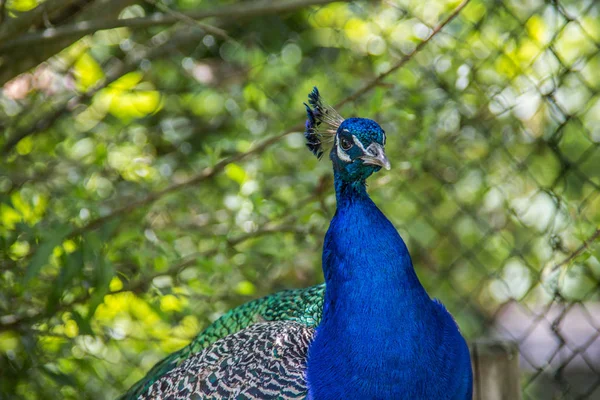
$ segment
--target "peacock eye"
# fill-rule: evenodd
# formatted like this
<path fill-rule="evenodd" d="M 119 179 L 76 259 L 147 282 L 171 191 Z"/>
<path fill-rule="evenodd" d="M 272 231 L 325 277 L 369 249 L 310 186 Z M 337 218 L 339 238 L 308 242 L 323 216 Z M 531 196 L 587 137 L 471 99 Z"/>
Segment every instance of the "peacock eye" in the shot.
<path fill-rule="evenodd" d="M 353 145 L 353 143 L 349 140 L 345 138 L 341 138 L 340 142 L 341 148 L 345 151 L 349 150 Z"/>

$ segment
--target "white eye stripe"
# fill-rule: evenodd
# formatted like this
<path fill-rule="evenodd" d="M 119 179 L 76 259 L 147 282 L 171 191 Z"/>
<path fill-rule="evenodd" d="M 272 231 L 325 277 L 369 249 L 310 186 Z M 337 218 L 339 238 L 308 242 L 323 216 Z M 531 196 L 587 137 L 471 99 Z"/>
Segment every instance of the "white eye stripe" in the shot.
<path fill-rule="evenodd" d="M 337 155 L 340 160 L 347 162 L 351 162 L 351 159 L 345 151 L 341 148 L 339 144 L 337 134 L 335 138 L 335 143 Z"/>
<path fill-rule="evenodd" d="M 364 154 L 368 154 L 366 150 L 360 140 L 354 135 L 352 135 L 353 140 L 357 146 L 361 149 Z"/>
<path fill-rule="evenodd" d="M 373 149 L 373 146 L 375 146 L 375 142 L 372 143 L 365 149 L 362 143 L 357 137 L 353 135 L 353 139 L 355 143 L 363 152 L 363 154 L 371 156 L 375 156 L 377 152 Z M 385 143 L 385 135 L 384 137 L 384 145 Z"/>

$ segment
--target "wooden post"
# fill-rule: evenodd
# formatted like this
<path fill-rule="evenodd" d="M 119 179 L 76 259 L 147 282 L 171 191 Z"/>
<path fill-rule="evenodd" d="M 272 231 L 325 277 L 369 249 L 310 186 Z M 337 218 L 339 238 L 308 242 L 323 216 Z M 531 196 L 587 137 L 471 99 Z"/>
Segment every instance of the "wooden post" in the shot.
<path fill-rule="evenodd" d="M 519 365 L 519 353 L 517 344 L 513 342 L 497 340 L 478 340 L 469 344 L 473 369 L 474 387 L 473 400 L 520 400 L 521 396 Z"/>

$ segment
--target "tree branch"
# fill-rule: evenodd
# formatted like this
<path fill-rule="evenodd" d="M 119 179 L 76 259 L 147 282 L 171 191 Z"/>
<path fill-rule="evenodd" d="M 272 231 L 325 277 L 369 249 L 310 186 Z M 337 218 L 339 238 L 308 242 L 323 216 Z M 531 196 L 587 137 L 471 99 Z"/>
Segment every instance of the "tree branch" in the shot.
<path fill-rule="evenodd" d="M 120 11 L 138 0 L 66 0 L 49 0 L 33 10 L 39 14 L 29 16 L 29 12 L 20 17 L 4 22 L 7 27 L 14 26 L 14 28 L 8 28 L 2 27 L 5 36 L 0 40 L 0 46 L 13 39 L 17 40 L 19 35 L 27 36 L 26 30 L 39 28 L 44 25 L 44 20 L 59 26 L 63 21 L 97 19 L 109 20 L 118 18 Z M 43 45 L 33 46 L 20 46 L 6 52 L 0 51 L 0 85 L 3 85 L 10 80 L 53 56 L 79 39 L 83 36 L 73 35 L 67 38 L 51 41 L 44 41 Z M 48 4 L 60 3 L 60 7 L 49 9 Z"/>
<path fill-rule="evenodd" d="M 73 231 L 71 236 L 75 236 L 90 230 L 95 229 L 112 219 L 129 213 L 136 209 L 150 204 L 166 195 L 197 184 L 211 178 L 223 170 L 228 165 L 243 160 L 268 148 L 293 132 L 298 132 L 304 129 L 304 124 L 298 124 L 278 135 L 273 136 L 264 140 L 246 152 L 241 152 L 220 161 L 214 166 L 205 169 L 194 177 L 184 182 L 172 185 L 160 191 L 152 193 L 145 197 L 139 200 L 131 202 L 107 215 L 91 221 L 86 225 Z M 336 108 L 350 102 L 354 101 L 372 89 L 393 72 L 402 67 L 430 42 L 433 37 L 445 26 L 455 18 L 464 7 L 468 4 L 470 0 L 464 0 L 446 19 L 433 30 L 429 37 L 422 42 L 409 54 L 400 60 L 387 71 L 381 74 L 353 93 L 338 103 Z"/>
<path fill-rule="evenodd" d="M 199 30 L 182 29 L 175 32 L 170 39 L 163 44 L 155 48 L 151 48 L 134 58 L 127 61 L 121 66 L 109 72 L 105 79 L 87 92 L 78 94 L 61 103 L 57 104 L 55 109 L 49 112 L 38 120 L 7 138 L 0 152 L 7 155 L 16 146 L 18 142 L 26 137 L 43 131 L 49 128 L 61 117 L 77 106 L 91 99 L 93 95 L 100 91 L 125 74 L 134 70 L 141 60 L 150 60 L 158 57 L 168 52 L 180 43 L 199 39 Z"/>
<path fill-rule="evenodd" d="M 198 184 L 211 178 L 224 170 L 227 165 L 243 160 L 255 154 L 260 153 L 291 133 L 303 131 L 304 124 L 298 124 L 279 134 L 266 139 L 262 141 L 248 151 L 235 154 L 220 161 L 212 167 L 205 168 L 202 172 L 184 182 L 171 185 L 159 191 L 148 194 L 146 197 L 129 202 L 125 205 L 104 216 L 94 219 L 85 225 L 75 229 L 67 236 L 70 238 L 95 229 L 101 226 L 112 219 L 120 217 L 130 213 L 137 209 L 151 204 L 157 200 L 169 194 Z M 353 93 L 337 104 L 339 106 L 355 100 L 362 96 L 376 86 L 385 78 L 404 65 L 430 42 L 433 37 L 445 26 L 457 16 L 470 0 L 464 0 L 447 18 L 432 31 L 431 35 L 416 47 L 415 50 L 392 66 L 389 70 L 381 74 Z M 31 255 L 36 251 L 34 250 L 29 254 Z"/>
<path fill-rule="evenodd" d="M 215 36 L 220 37 L 225 40 L 234 41 L 234 39 L 229 36 L 226 31 L 208 24 L 206 24 L 189 17 L 189 16 L 184 13 L 177 11 L 171 9 L 165 5 L 157 1 L 153 0 L 144 0 L 148 3 L 151 4 L 165 13 L 173 16 L 183 22 L 192 26 L 196 26 L 200 28 L 206 32 Z"/>
<path fill-rule="evenodd" d="M 303 124 L 299 124 L 280 134 L 264 140 L 248 151 L 235 154 L 220 161 L 212 167 L 205 168 L 204 170 L 192 178 L 180 183 L 171 185 L 162 190 L 148 194 L 147 196 L 141 199 L 131 202 L 107 215 L 91 221 L 86 225 L 72 231 L 69 237 L 73 237 L 88 231 L 93 230 L 101 226 L 108 221 L 120 216 L 130 213 L 138 208 L 146 206 L 163 197 L 166 195 L 197 184 L 211 178 L 224 170 L 227 165 L 240 161 L 252 155 L 263 151 L 283 138 L 291 133 L 303 130 Z"/>
<path fill-rule="evenodd" d="M 7 0 L 0 0 L 0 24 L 2 24 L 3 23 L 6 16 L 6 4 Z"/>
<path fill-rule="evenodd" d="M 74 36 L 80 37 L 97 31 L 122 27 L 135 28 L 146 28 L 155 26 L 170 25 L 181 21 L 181 15 L 170 14 L 158 14 L 147 17 L 123 19 L 83 21 L 44 30 L 21 36 L 12 40 L 7 41 L 0 45 L 0 54 L 12 48 L 25 45 L 30 45 L 67 38 Z M 228 5 L 205 11 L 192 11 L 185 13 L 178 13 L 197 21 L 209 18 L 217 18 L 229 21 L 273 14 L 279 14 L 292 11 L 309 6 L 329 3 L 337 1 L 349 1 L 347 0 L 308 0 L 266 1 L 262 0 L 252 2 Z"/>
<path fill-rule="evenodd" d="M 255 16 L 294 10 L 307 5 L 332 2 L 335 0 L 293 0 L 279 3 L 273 3 L 261 1 L 242 6 L 238 6 L 237 10 L 232 10 L 233 6 L 223 7 L 209 11 L 185 14 L 171 10 L 167 11 L 174 22 L 181 21 L 197 26 L 204 31 L 219 37 L 230 39 L 224 30 L 205 24 L 197 22 L 196 19 L 207 18 L 211 16 L 229 18 L 251 16 Z M 105 87 L 120 76 L 113 74 L 113 78 L 107 78 L 95 88 L 85 93 L 79 94 L 58 106 L 54 111 L 50 112 L 45 116 L 28 127 L 10 136 L 5 142 L 1 152 L 7 155 L 19 142 L 26 137 L 49 128 L 61 117 L 84 100 L 89 99 L 100 90 Z M 127 23 L 137 19 L 124 19 L 126 20 L 96 21 L 100 23 L 114 22 Z M 169 41 L 160 47 L 171 47 L 173 42 Z M 0 55 L 7 44 L 0 45 Z M 148 55 L 135 59 L 149 58 Z M 29 35 L 25 35 L 16 40 L 20 40 Z M 133 66 L 134 62 L 129 62 L 129 67 Z M 159 4 L 154 1 L 149 0 L 153 4 Z M 190 34 L 186 30 L 185 35 Z"/>
<path fill-rule="evenodd" d="M 106 295 L 112 295 L 123 292 L 144 293 L 155 278 L 162 276 L 176 276 L 184 269 L 197 263 L 199 259 L 211 257 L 217 254 L 219 250 L 218 245 L 214 248 L 206 251 L 194 253 L 183 257 L 173 264 L 165 271 L 155 272 L 137 279 L 123 282 L 122 288 L 113 291 L 109 291 Z M 56 314 L 70 310 L 76 305 L 85 303 L 92 297 L 93 292 L 88 290 L 83 294 L 72 301 L 65 303 L 60 303 L 50 316 L 46 310 L 28 315 L 6 315 L 2 316 L 3 321 L 0 324 L 0 332 L 12 330 L 21 330 L 24 326 L 29 326 L 42 321 Z M 308 234 L 310 231 L 282 225 L 266 227 L 247 234 L 241 234 L 236 237 L 227 240 L 228 246 L 234 246 L 251 239 L 266 235 L 282 232 L 291 232 Z M 309 196 L 308 200 L 315 196 Z"/>
<path fill-rule="evenodd" d="M 38 25 L 42 23 L 45 15 L 52 14 L 68 7 L 79 0 L 47 0 L 31 10 L 24 13 L 19 17 L 6 20 L 0 29 L 0 43 L 10 39 L 29 29 L 33 26 Z M 2 5 L 2 10 L 4 13 L 5 3 L 3 0 Z"/>
<path fill-rule="evenodd" d="M 459 14 L 470 1 L 471 0 L 463 0 L 453 11 L 449 16 L 432 30 L 429 36 L 417 45 L 414 50 L 402 58 L 388 70 L 378 76 L 378 77 L 367 84 L 360 89 L 337 104 L 336 107 L 340 107 L 349 102 L 353 102 L 358 98 L 375 87 L 385 78 L 389 75 L 405 65 L 409 61 L 429 43 L 435 36 Z"/>

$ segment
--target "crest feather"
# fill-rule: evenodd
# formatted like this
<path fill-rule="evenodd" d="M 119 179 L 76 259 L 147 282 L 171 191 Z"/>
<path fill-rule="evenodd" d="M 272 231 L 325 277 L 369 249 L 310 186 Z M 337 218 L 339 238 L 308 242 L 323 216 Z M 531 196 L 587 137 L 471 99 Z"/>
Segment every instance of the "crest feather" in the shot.
<path fill-rule="evenodd" d="M 306 145 L 317 158 L 321 158 L 324 152 L 324 144 L 331 143 L 340 125 L 345 120 L 332 107 L 324 103 L 317 88 L 318 87 L 314 87 L 312 92 L 308 96 L 308 105 L 304 103 L 307 113 L 307 119 L 305 129 L 305 136 L 307 141 Z"/>

